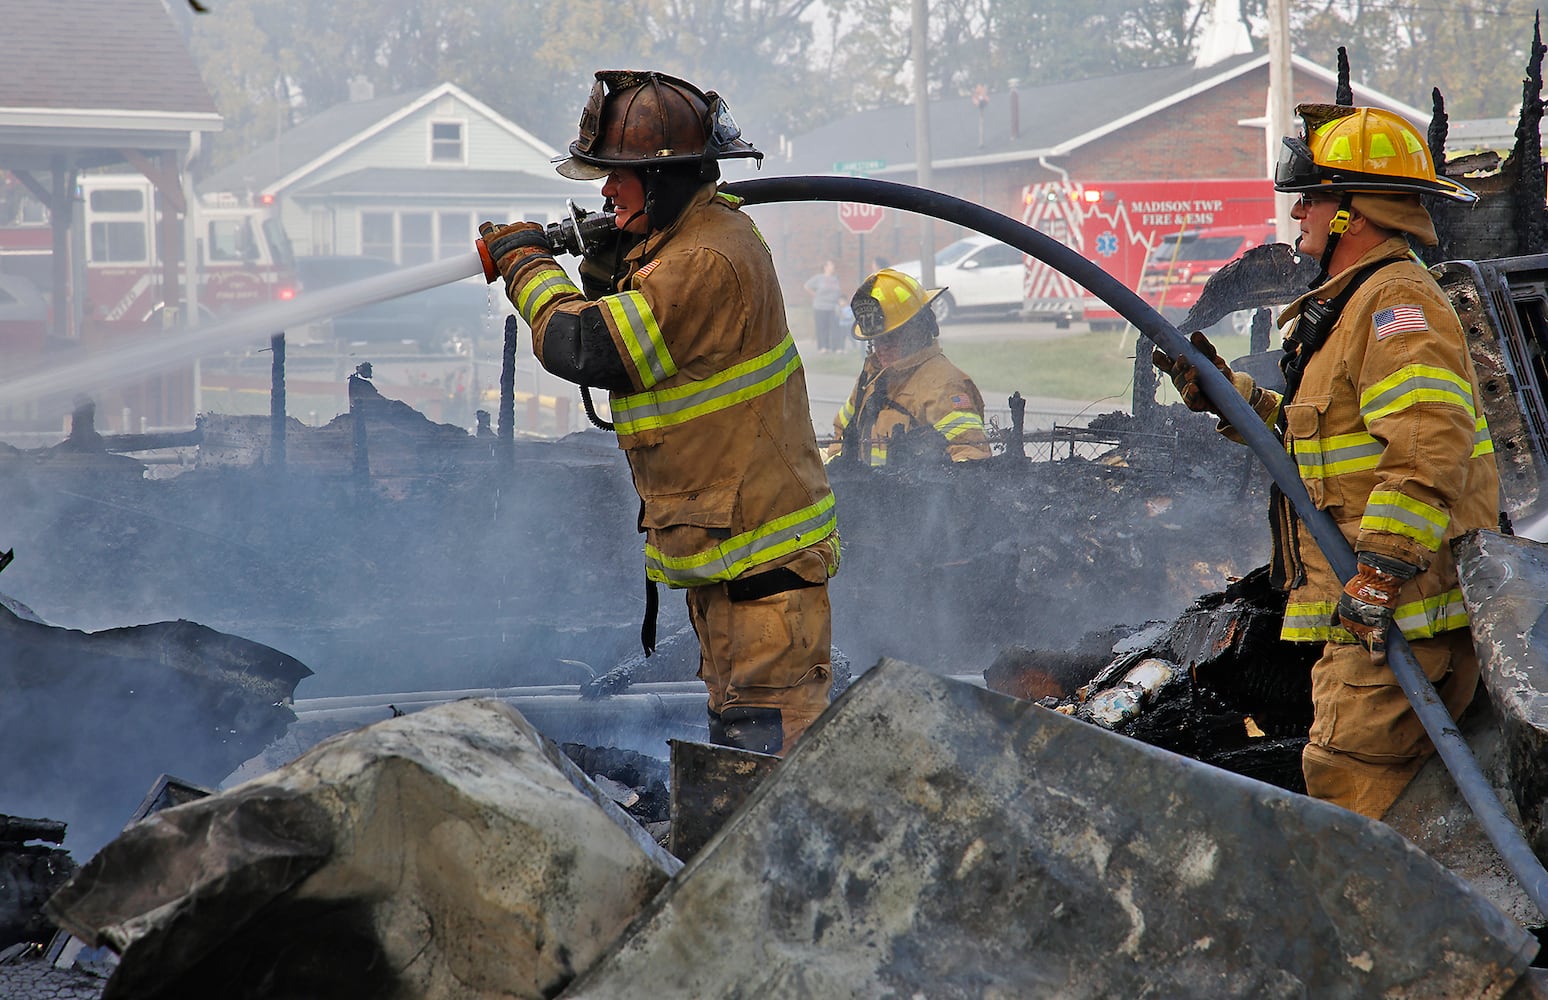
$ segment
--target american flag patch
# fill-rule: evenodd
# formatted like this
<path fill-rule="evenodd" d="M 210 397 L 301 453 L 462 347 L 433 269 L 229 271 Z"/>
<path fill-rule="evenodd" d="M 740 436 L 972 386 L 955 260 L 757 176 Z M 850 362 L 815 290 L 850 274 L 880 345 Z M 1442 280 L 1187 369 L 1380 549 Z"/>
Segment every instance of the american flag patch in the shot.
<path fill-rule="evenodd" d="M 642 280 L 649 275 L 650 272 L 656 268 L 660 261 L 659 258 L 651 261 L 639 269 L 635 276 L 637 280 Z"/>
<path fill-rule="evenodd" d="M 952 408 L 956 410 L 968 410 L 972 409 L 972 403 L 968 396 L 964 394 L 953 394 L 950 399 Z"/>
<path fill-rule="evenodd" d="M 1373 317 L 1374 332 L 1377 340 L 1382 340 L 1389 336 L 1405 332 L 1422 331 L 1428 329 L 1422 308 L 1416 305 L 1399 305 L 1376 312 Z"/>

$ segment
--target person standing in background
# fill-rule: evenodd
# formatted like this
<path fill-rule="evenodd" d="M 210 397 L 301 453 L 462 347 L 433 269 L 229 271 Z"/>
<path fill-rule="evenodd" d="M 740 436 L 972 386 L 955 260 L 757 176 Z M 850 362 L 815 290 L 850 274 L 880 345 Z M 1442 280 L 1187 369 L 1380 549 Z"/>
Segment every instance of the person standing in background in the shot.
<path fill-rule="evenodd" d="M 836 314 L 843 301 L 843 289 L 836 275 L 836 263 L 827 259 L 821 272 L 810 277 L 803 287 L 811 295 L 817 348 L 819 353 L 829 353 L 839 348 Z"/>

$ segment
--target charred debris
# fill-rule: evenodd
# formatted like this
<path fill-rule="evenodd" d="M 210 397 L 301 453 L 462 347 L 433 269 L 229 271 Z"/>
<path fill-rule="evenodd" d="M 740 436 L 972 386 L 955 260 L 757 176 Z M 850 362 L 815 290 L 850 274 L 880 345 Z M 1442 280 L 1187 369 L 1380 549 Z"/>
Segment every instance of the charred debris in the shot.
<path fill-rule="evenodd" d="M 657 655 L 639 656 L 638 546 L 627 468 L 608 437 L 584 431 L 553 442 L 517 436 L 507 403 L 472 436 L 377 393 L 365 365 L 350 378 L 351 412 L 315 429 L 288 418 L 205 415 L 190 434 L 100 436 L 82 399 L 65 442 L 29 451 L 0 445 L 0 503 L 14 528 L 15 561 L 1 580 L 42 613 L 0 593 L 6 812 L 1 818 L 0 983 L 14 996 L 101 996 L 105 974 L 114 996 L 188 995 L 251 975 L 256 996 L 293 986 L 313 995 L 353 995 L 327 971 L 340 953 L 375 963 L 421 938 L 413 915 L 392 908 L 424 873 L 400 869 L 386 894 L 362 892 L 346 846 L 373 825 L 374 784 L 320 810 L 299 793 L 327 778 L 330 756 L 369 743 L 390 785 L 514 831 L 501 837 L 532 845 L 521 807 L 488 801 L 458 783 L 522 760 L 550 803 L 574 820 L 562 870 L 625 872 L 595 896 L 536 883 L 512 902 L 551 921 L 517 962 L 482 953 L 472 973 L 436 944 L 413 975 L 370 984 L 383 997 L 487 981 L 498 995 L 604 997 L 643 983 L 707 995 L 800 988 L 977 995 L 1016 983 L 1061 984 L 1074 995 L 1121 995 L 1163 983 L 1179 995 L 1276 995 L 1295 984 L 1312 995 L 1538 996 L 1529 969 L 1544 922 L 1485 849 L 1433 764 L 1388 817 L 1399 834 L 1294 795 L 1309 714 L 1307 659 L 1276 638 L 1282 606 L 1265 584 L 1267 479 L 1251 457 L 1180 406 L 1160 407 L 1142 343 L 1132 409 L 1041 434 L 996 427 L 997 457 L 962 467 L 831 468 L 846 554 L 833 589 L 837 705 L 788 764 L 700 755 L 704 731 L 691 630 L 670 601 Z M 1548 305 L 1537 100 L 1538 43 L 1515 154 L 1447 164 L 1484 197 L 1472 215 L 1439 218 L 1443 282 L 1472 334 L 1513 517 L 1538 515 L 1538 460 L 1548 436 L 1548 377 L 1539 361 Z M 1483 693 L 1462 724 L 1536 845 L 1548 835 L 1534 611 L 1548 585 L 1540 551 L 1505 527 L 1468 541 L 1463 583 L 1479 629 L 1491 635 Z M 1286 247 L 1266 247 L 1213 280 L 1186 326 L 1292 299 L 1310 276 Z M 720 963 L 716 982 L 662 960 L 688 946 L 673 935 L 754 920 L 786 946 L 757 983 L 736 979 L 758 963 Z M 1051 817 L 1086 828 L 1114 857 L 1151 929 L 1139 938 L 1112 908 L 1105 874 L 1039 837 Z M 884 820 L 845 807 L 858 782 L 895 790 L 925 772 L 981 808 L 964 828 L 936 800 L 868 802 Z M 451 853 L 434 915 L 460 921 L 489 871 Z M 874 894 L 912 850 L 920 924 L 900 932 Z M 425 745 L 457 732 L 508 750 L 464 772 L 403 737 L 413 731 Z M 110 878 L 127 861 L 200 873 L 193 881 Z M 1258 312 L 1248 369 L 1273 377 L 1267 311 Z M 276 847 L 254 833 L 291 830 L 280 869 L 254 863 Z M 401 850 L 428 862 L 431 833 L 399 830 Z M 1171 961 L 1203 928 L 1216 936 L 1193 963 Z M 1285 871 L 1273 908 L 1260 907 L 1263 870 Z M 94 857 L 78 878 L 67 827 Z M 1347 955 L 1343 940 L 1381 942 L 1382 954 Z M 468 941 L 509 917 L 482 910 Z M 1220 865 L 1187 852 L 1202 842 L 1227 852 Z M 313 928 L 316 947 L 294 951 L 294 927 Z M 1295 836 L 1316 838 L 1323 861 L 1295 849 Z M 1195 897 L 1190 924 L 1173 904 L 1178 890 Z M 1350 913 L 1329 900 L 1384 898 Z M 180 924 L 195 909 L 222 919 Z"/>

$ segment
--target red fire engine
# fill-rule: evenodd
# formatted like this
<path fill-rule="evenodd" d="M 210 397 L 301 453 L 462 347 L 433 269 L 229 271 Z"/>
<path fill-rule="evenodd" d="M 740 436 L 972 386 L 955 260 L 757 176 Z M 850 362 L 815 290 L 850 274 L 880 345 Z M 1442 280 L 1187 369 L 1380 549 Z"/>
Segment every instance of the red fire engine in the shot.
<path fill-rule="evenodd" d="M 1159 307 L 1162 303 L 1156 293 L 1141 287 L 1147 264 L 1165 243 L 1185 233 L 1228 226 L 1265 225 L 1272 232 L 1275 210 L 1273 187 L 1268 179 L 1221 179 L 1207 180 L 1041 183 L 1024 187 L 1022 221 L 1073 248 Z M 1124 323 L 1117 313 L 1066 276 L 1029 257 L 1024 315 L 1084 319 L 1095 329 L 1114 328 Z"/>
<path fill-rule="evenodd" d="M 159 243 L 158 210 L 152 182 L 141 175 L 84 175 L 79 182 L 79 214 L 71 239 L 81 249 L 71 281 L 82 289 L 81 311 L 88 326 L 111 328 L 162 324 L 167 303 L 175 305 L 181 296 L 164 288 L 163 250 Z M 202 315 L 216 315 L 294 296 L 296 289 L 293 252 L 272 206 L 239 204 L 232 196 L 220 200 L 200 202 L 192 208 L 197 247 L 198 301 Z M 52 284 L 52 235 L 45 213 L 35 204 L 0 230 L 0 271 L 29 278 L 46 292 Z"/>

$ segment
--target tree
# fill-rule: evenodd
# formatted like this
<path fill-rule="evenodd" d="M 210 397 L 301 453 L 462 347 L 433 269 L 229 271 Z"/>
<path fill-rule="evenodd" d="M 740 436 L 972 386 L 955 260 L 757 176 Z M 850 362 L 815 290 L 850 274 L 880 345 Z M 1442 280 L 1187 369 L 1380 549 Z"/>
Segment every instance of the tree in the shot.
<path fill-rule="evenodd" d="M 1314 61 L 1331 67 L 1338 46 L 1347 47 L 1354 81 L 1420 108 L 1429 108 L 1431 88 L 1440 89 L 1452 118 L 1505 117 L 1517 102 L 1531 42 L 1535 4 L 1522 0 L 1321 0 L 1291 6 L 1291 34 L 1294 51 Z M 1262 36 L 1263 0 L 1243 0 L 1243 12 L 1260 25 L 1257 35 Z"/>

